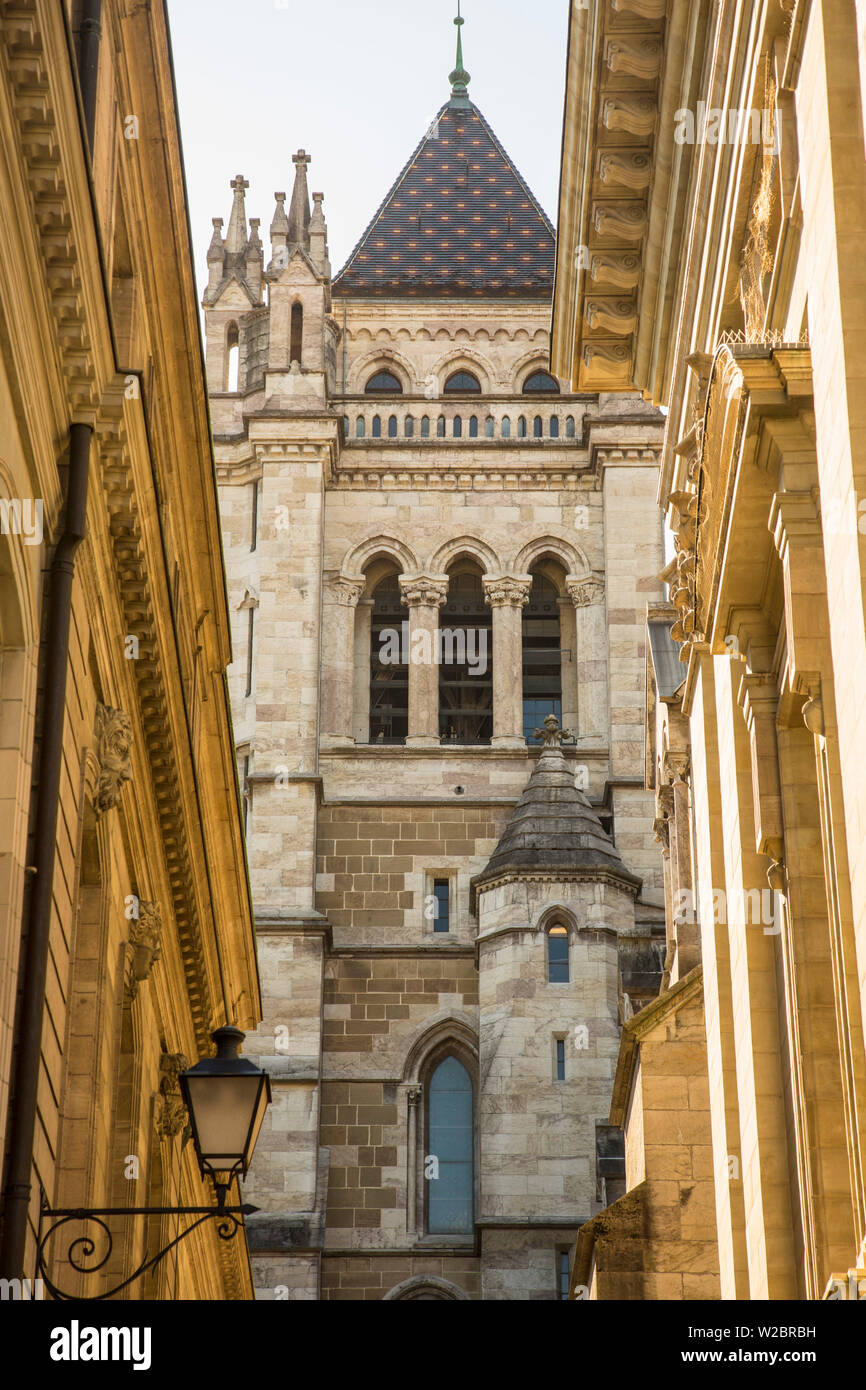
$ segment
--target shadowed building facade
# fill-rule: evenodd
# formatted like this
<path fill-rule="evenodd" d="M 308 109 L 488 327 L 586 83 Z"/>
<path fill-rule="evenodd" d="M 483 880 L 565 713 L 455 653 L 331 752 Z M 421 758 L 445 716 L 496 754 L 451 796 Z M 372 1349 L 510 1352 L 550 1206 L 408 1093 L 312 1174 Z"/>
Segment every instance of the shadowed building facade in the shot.
<path fill-rule="evenodd" d="M 265 1005 L 256 1051 L 276 1094 L 246 1192 L 263 1210 L 249 1223 L 258 1296 L 297 1299 L 553 1299 L 561 1297 L 577 1230 L 617 1189 L 622 1158 L 607 1120 L 622 1011 L 653 997 L 661 975 L 663 886 L 650 797 L 643 785 L 643 684 L 646 601 L 660 601 L 661 533 L 654 502 L 662 420 L 652 407 L 595 392 L 566 394 L 549 372 L 549 316 L 556 240 L 550 223 L 468 92 L 460 53 L 450 94 L 338 276 L 332 278 L 321 193 L 307 194 L 307 153 L 297 153 L 292 198 L 277 192 L 267 267 L 256 220 L 247 221 L 245 180 L 235 178 L 229 227 L 215 220 L 205 301 L 208 371 L 234 629 L 233 704 Z"/>
<path fill-rule="evenodd" d="M 661 998 L 625 1028 L 610 1119 L 626 1123 L 627 1195 L 581 1231 L 574 1279 L 598 1297 L 866 1298 L 866 834 L 866 625 L 866 482 L 863 446 L 863 265 L 866 248 L 866 15 L 863 5 L 800 0 L 707 6 L 688 0 L 617 0 L 616 5 L 572 11 L 552 363 L 578 389 L 636 390 L 669 411 L 658 494 L 673 544 L 665 574 L 670 601 L 648 613 L 647 785 L 654 790 L 666 885 L 668 956 Z"/>
<path fill-rule="evenodd" d="M 211 1050 L 210 1032 L 227 1021 L 248 1029 L 260 1016 L 260 999 L 225 671 L 232 651 L 191 248 L 183 215 L 185 192 L 164 4 L 22 2 L 4 7 L 0 27 L 0 210 L 0 808 L 0 1125 L 4 1154 L 1 1277 L 33 1276 L 41 1194 L 53 1208 L 196 1207 L 213 1200 L 187 1142 L 178 1073 Z M 103 1295 L 178 1233 L 177 1217 L 111 1218 L 112 1252 L 95 1224 L 67 1226 L 47 1245 L 47 1277 L 73 1297 Z M 250 1261 L 243 1236 L 226 1242 L 211 1224 L 196 1231 L 152 1275 L 129 1286 L 128 1298 L 232 1299 L 251 1296 Z M 63 1258 L 73 1238 L 86 1277 Z"/>

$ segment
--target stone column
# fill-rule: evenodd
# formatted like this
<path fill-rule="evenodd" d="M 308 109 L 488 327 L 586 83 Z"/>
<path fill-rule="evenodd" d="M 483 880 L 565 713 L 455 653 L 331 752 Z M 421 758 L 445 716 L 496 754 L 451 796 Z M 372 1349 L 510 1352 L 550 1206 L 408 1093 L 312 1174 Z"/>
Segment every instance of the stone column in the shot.
<path fill-rule="evenodd" d="M 609 739 L 609 723 L 607 703 L 607 684 L 608 646 L 605 626 L 604 581 L 599 575 L 581 577 L 571 576 L 566 579 L 566 588 L 575 608 L 578 697 L 578 744 L 593 744 L 597 746 L 607 746 Z"/>
<path fill-rule="evenodd" d="M 448 575 L 421 575 L 401 576 L 399 582 L 403 602 L 410 610 L 409 633 L 409 682 L 407 746 L 428 747 L 439 746 L 438 676 L 439 666 L 436 660 L 440 609 L 447 601 Z"/>
<path fill-rule="evenodd" d="M 364 577 L 350 578 L 341 576 L 326 588 L 322 625 L 323 666 L 322 673 L 322 710 L 321 741 L 323 747 L 349 745 L 353 740 L 354 631 L 356 609 L 363 589 Z"/>
<path fill-rule="evenodd" d="M 531 576 L 483 577 L 482 582 L 486 601 L 493 614 L 492 640 L 493 650 L 487 657 L 493 661 L 493 696 L 494 718 L 492 747 L 524 748 L 522 702 L 522 610 L 529 600 Z"/>
<path fill-rule="evenodd" d="M 371 635 L 374 600 L 370 598 L 360 599 L 355 609 L 353 689 L 353 733 L 356 744 L 368 744 L 370 735 L 371 661 Z"/>

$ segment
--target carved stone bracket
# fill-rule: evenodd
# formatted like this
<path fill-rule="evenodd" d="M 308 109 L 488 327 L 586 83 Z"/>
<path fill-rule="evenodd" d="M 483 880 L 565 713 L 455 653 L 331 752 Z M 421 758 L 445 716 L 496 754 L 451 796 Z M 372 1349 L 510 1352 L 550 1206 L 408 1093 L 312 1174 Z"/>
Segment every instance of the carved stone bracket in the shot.
<path fill-rule="evenodd" d="M 155 1118 L 156 1128 L 161 1138 L 172 1138 L 181 1132 L 186 1124 L 187 1114 L 181 1095 L 178 1079 L 180 1073 L 187 1069 L 189 1064 L 185 1055 L 181 1053 L 171 1054 L 163 1052 L 160 1062 L 160 1075 Z"/>
<path fill-rule="evenodd" d="M 131 949 L 131 967 L 127 987 L 127 993 L 132 1000 L 136 997 L 139 985 L 148 979 L 153 966 L 161 958 L 161 945 L 162 919 L 160 905 L 156 902 L 143 902 L 139 902 L 139 916 L 131 920 L 129 942 Z"/>
<path fill-rule="evenodd" d="M 99 775 L 93 804 L 98 817 L 118 804 L 122 786 L 132 778 L 130 759 L 132 732 L 129 717 L 124 711 L 98 704 L 96 710 L 95 732 L 97 757 L 99 764 Z"/>
<path fill-rule="evenodd" d="M 418 1106 L 421 1102 L 423 1094 L 423 1090 L 421 1086 L 412 1086 L 406 1091 L 407 1103 L 410 1107 Z"/>

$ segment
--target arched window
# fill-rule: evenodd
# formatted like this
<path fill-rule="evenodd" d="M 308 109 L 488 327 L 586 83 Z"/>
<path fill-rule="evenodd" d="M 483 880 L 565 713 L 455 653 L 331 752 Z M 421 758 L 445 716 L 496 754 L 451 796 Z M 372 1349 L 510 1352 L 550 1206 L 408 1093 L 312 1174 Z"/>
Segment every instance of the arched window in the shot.
<path fill-rule="evenodd" d="M 568 932 L 565 926 L 558 924 L 549 928 L 547 935 L 547 959 L 548 983 L 569 983 L 569 949 Z"/>
<path fill-rule="evenodd" d="M 469 420 L 469 437 L 473 438 L 477 438 L 479 433 L 478 422 L 478 417 L 473 415 Z"/>
<path fill-rule="evenodd" d="M 403 624 L 406 618 L 406 610 L 402 603 L 397 576 L 393 575 L 380 581 L 372 595 L 374 601 L 371 614 L 370 659 L 370 743 L 401 744 L 408 733 L 408 655 L 405 649 Z"/>
<path fill-rule="evenodd" d="M 344 437 L 348 439 L 350 432 L 350 419 L 348 416 L 344 416 Z"/>
<path fill-rule="evenodd" d="M 524 383 L 523 388 L 523 394 L 541 393 L 550 394 L 559 394 L 560 390 L 558 382 L 548 373 L 544 371 L 536 371 L 530 375 Z"/>
<path fill-rule="evenodd" d="M 533 576 L 528 603 L 523 609 L 522 622 L 523 712 L 523 730 L 527 745 L 538 746 L 533 730 L 542 727 L 544 718 L 552 712 L 562 721 L 562 686 L 560 621 L 557 588 L 549 579 L 537 574 Z"/>
<path fill-rule="evenodd" d="M 575 438 L 575 420 L 573 416 L 569 415 L 566 419 L 566 438 Z"/>
<path fill-rule="evenodd" d="M 239 334 L 238 325 L 233 322 L 227 327 L 226 338 L 226 383 L 224 389 L 230 392 L 238 391 L 239 373 Z"/>
<path fill-rule="evenodd" d="M 302 366 L 303 322 L 303 308 L 300 303 L 296 303 L 292 306 L 291 315 L 290 362 L 296 361 Z"/>
<path fill-rule="evenodd" d="M 391 415 L 388 420 L 388 438 L 397 438 L 398 427 L 397 416 Z"/>
<path fill-rule="evenodd" d="M 426 415 L 421 418 L 421 438 L 427 438 L 430 436 L 430 418 Z"/>
<path fill-rule="evenodd" d="M 409 438 L 414 436 L 414 417 L 410 415 L 405 416 L 404 431 L 405 437 Z"/>
<path fill-rule="evenodd" d="M 445 437 L 446 429 L 446 421 L 444 415 L 440 415 L 437 420 L 437 437 Z"/>
<path fill-rule="evenodd" d="M 506 415 L 503 417 L 501 425 L 501 437 L 508 438 L 511 436 L 511 424 L 510 417 Z"/>
<path fill-rule="evenodd" d="M 535 438 L 539 438 L 543 437 L 543 421 L 541 416 L 534 416 L 533 427 L 533 435 Z"/>
<path fill-rule="evenodd" d="M 460 370 L 452 374 L 446 381 L 444 388 L 444 393 L 455 394 L 477 394 L 481 392 L 480 382 L 474 374 L 464 370 Z"/>
<path fill-rule="evenodd" d="M 472 1234 L 474 1221 L 473 1180 L 473 1089 L 469 1072 L 455 1056 L 449 1056 L 438 1065 L 432 1075 L 427 1090 L 427 1154 L 437 1162 L 425 1185 L 427 1198 L 427 1231 L 431 1234 Z"/>
<path fill-rule="evenodd" d="M 493 416 L 488 416 L 485 421 L 485 437 L 490 438 L 494 438 L 495 426 L 495 422 Z"/>
<path fill-rule="evenodd" d="M 439 637 L 439 704 L 440 738 L 442 742 L 475 746 L 489 743 L 493 733 L 492 622 L 492 611 L 485 602 L 480 570 L 468 564 L 450 575 L 447 602 L 441 611 Z"/>
<path fill-rule="evenodd" d="M 378 372 L 370 378 L 365 387 L 365 394 L 383 394 L 390 395 L 403 393 L 403 387 L 398 378 L 391 372 L 383 370 Z"/>
<path fill-rule="evenodd" d="M 527 438 L 527 420 L 525 416 L 520 416 L 518 422 L 518 438 Z"/>
<path fill-rule="evenodd" d="M 365 420 L 363 416 L 358 416 L 356 419 L 356 438 L 365 438 Z"/>
<path fill-rule="evenodd" d="M 375 415 L 372 421 L 372 437 L 376 438 L 380 438 L 382 433 L 381 426 L 381 416 Z"/>
<path fill-rule="evenodd" d="M 559 420 L 558 416 L 551 416 L 549 424 L 549 434 L 551 438 L 559 438 L 560 431 Z"/>
<path fill-rule="evenodd" d="M 453 437 L 458 438 L 462 437 L 462 418 L 458 415 L 453 418 Z"/>

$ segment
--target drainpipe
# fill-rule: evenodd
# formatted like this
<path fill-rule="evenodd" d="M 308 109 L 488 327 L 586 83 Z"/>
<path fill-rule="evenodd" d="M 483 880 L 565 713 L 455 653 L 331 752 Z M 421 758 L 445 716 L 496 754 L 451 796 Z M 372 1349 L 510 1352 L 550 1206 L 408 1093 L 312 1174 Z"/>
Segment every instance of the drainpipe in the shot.
<path fill-rule="evenodd" d="M 78 72 L 88 145 L 92 155 L 94 139 L 98 77 L 98 59 L 101 34 L 101 0 L 84 0 L 79 32 Z"/>
<path fill-rule="evenodd" d="M 11 1081 L 8 1152 L 3 1200 L 3 1227 L 0 1245 L 0 1278 L 23 1278 L 41 1055 L 45 991 L 51 922 L 73 584 L 77 549 L 85 535 L 90 445 L 93 429 L 88 423 L 71 425 L 65 525 L 52 560 L 48 585 L 48 610 L 39 660 L 44 672 L 39 729 L 41 739 L 35 804 L 31 820 L 33 860 L 22 947 L 21 990 L 16 1031 L 16 1048 Z"/>

